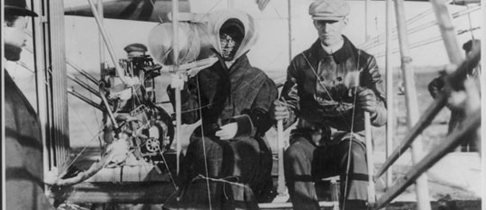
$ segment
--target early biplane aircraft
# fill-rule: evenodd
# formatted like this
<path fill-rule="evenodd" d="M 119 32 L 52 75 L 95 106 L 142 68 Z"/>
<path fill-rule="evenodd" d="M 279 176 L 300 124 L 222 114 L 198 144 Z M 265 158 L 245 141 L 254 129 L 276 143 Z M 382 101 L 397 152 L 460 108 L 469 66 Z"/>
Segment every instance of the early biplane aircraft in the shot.
<path fill-rule="evenodd" d="M 49 196 L 54 198 L 56 208 L 66 203 L 95 208 L 94 204 L 127 203 L 162 204 L 177 188 L 176 180 L 180 156 L 191 132 L 197 125 L 180 125 L 180 104 L 173 107 L 168 103 L 165 89 L 172 75 L 186 74 L 190 76 L 215 62 L 210 46 L 206 25 L 208 14 L 216 9 L 227 8 L 248 9 L 250 14 L 260 14 L 260 20 L 266 27 L 260 33 L 263 40 L 258 43 L 250 56 L 265 58 L 256 61 L 259 66 L 274 70 L 268 72 L 277 83 L 281 83 L 288 60 L 309 45 L 300 40 L 314 40 L 314 34 L 309 35 L 309 25 L 302 24 L 301 20 L 307 18 L 306 7 L 310 1 L 302 2 L 261 0 L 246 2 L 216 0 L 212 1 L 180 0 L 89 0 L 75 3 L 67 1 L 32 0 L 32 8 L 42 17 L 33 20 L 32 29 L 33 48 L 29 50 L 34 56 L 32 63 L 19 63 L 36 74 L 35 103 L 44 127 L 44 167 L 46 171 Z M 368 1 L 356 1 L 353 9 L 366 18 L 354 25 L 365 25 L 359 29 L 375 28 L 376 37 L 367 31 L 351 32 L 349 36 L 364 42 L 359 46 L 386 62 L 388 105 L 394 107 L 393 96 L 397 87 L 392 81 L 399 75 L 403 87 L 408 114 L 406 134 L 395 135 L 393 123 L 380 138 L 400 144 L 395 148 L 387 144 L 387 159 L 380 162 L 381 166 L 369 182 L 374 184 L 405 151 L 412 146 L 413 166 L 409 172 L 396 175 L 392 184 L 392 172 L 387 172 L 385 192 L 375 193 L 375 185 L 370 186 L 372 209 L 379 209 L 387 205 L 415 182 L 417 190 L 417 207 L 422 210 L 430 209 L 427 180 L 421 175 L 460 144 L 462 138 L 478 129 L 481 120 L 477 89 L 463 85 L 466 70 L 479 60 L 480 50 L 476 48 L 466 61 L 459 48 L 458 35 L 471 35 L 474 39 L 481 30 L 480 21 L 474 20 L 482 4 L 478 0 L 414 2 L 429 9 L 416 10 L 413 17 L 406 21 L 403 1 L 395 0 L 396 17 L 392 17 L 391 0 L 386 0 L 373 10 L 381 16 L 373 16 Z M 440 53 L 447 59 L 439 64 L 455 64 L 446 74 L 448 83 L 455 92 L 466 91 L 465 103 L 470 117 L 463 128 L 449 135 L 426 156 L 421 154 L 420 139 L 412 143 L 428 126 L 450 98 L 450 92 L 441 95 L 419 114 L 413 68 L 409 49 L 429 46 L 444 39 L 445 46 Z M 88 71 L 68 55 L 65 17 L 84 16 L 98 27 L 100 41 L 99 54 L 81 60 L 99 69 Z M 149 23 L 150 31 L 139 31 L 135 39 L 148 44 L 150 55 L 134 58 L 119 59 L 113 37 L 126 35 L 109 33 L 107 22 L 113 19 L 130 22 L 137 21 Z M 278 128 L 269 132 L 269 142 L 275 155 L 274 174 L 276 182 L 273 202 L 260 203 L 260 208 L 291 208 L 283 183 L 282 154 L 288 132 Z M 432 27 L 436 28 L 435 35 L 408 44 L 407 37 Z M 322 207 L 338 207 L 337 195 L 323 195 Z M 410 27 L 419 20 L 434 13 L 437 19 Z M 403 73 L 394 72 L 393 61 L 400 57 Z M 452 19 L 468 18 L 467 25 L 455 25 Z M 392 57 L 394 39 L 400 56 Z M 447 181 L 446 185 L 462 189 L 468 188 Z M 391 19 L 396 19 L 397 29 L 392 33 Z M 389 122 L 396 122 L 395 113 L 390 111 Z M 369 146 L 369 161 L 373 161 L 373 152 Z M 90 61 L 94 56 L 99 57 L 100 63 Z M 468 157 L 475 164 L 479 158 Z M 71 116 L 76 109 L 83 113 Z M 91 131 L 73 127 L 90 127 Z M 449 12 L 449 6 L 454 6 L 454 12 Z M 272 31 L 283 29 L 285 33 Z M 79 119 L 89 121 L 79 123 Z"/>

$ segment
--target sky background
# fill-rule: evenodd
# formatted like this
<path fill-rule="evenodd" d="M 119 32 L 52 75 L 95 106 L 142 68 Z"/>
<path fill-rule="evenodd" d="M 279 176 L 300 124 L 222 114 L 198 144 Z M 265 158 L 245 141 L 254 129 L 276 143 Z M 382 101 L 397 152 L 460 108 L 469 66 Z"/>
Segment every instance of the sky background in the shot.
<path fill-rule="evenodd" d="M 288 1 L 278 0 L 271 0 L 264 11 L 260 11 L 254 1 L 234 1 L 234 7 L 249 13 L 255 18 L 258 25 L 259 39 L 248 55 L 253 65 L 262 69 L 272 74 L 283 75 L 292 57 L 306 49 L 317 39 L 317 33 L 308 14 L 308 7 L 312 0 L 291 0 L 291 34 L 289 29 Z M 411 46 L 411 55 L 414 66 L 442 66 L 449 63 L 444 45 L 440 39 L 440 32 L 437 24 L 433 24 L 436 19 L 429 2 L 413 2 L 405 1 L 405 7 L 406 19 L 409 20 L 421 14 L 421 17 L 407 26 L 409 33 L 409 42 Z M 98 73 L 100 60 L 98 30 L 94 17 L 65 16 L 65 25 L 66 56 L 69 61 L 89 72 Z M 365 46 L 365 11 L 364 1 L 348 1 L 351 8 L 348 25 L 345 29 L 344 33 L 354 44 L 375 56 L 383 72 L 385 64 L 384 55 L 385 49 L 384 36 L 379 39 L 372 39 L 385 33 L 385 1 L 370 1 L 368 31 L 372 41 Z M 118 58 L 124 58 L 126 55 L 123 49 L 126 45 L 137 42 L 147 44 L 148 34 L 158 23 L 137 21 L 105 19 L 106 30 L 113 41 L 115 52 Z M 191 12 L 196 13 L 208 13 L 220 9 L 227 9 L 229 0 L 190 0 Z M 457 32 L 481 26 L 481 10 L 477 10 L 469 15 L 463 15 L 453 19 L 453 23 Z M 392 67 L 399 67 L 401 63 L 398 51 L 398 40 L 395 35 L 392 41 L 393 56 L 391 61 Z M 460 45 L 473 37 L 481 38 L 482 29 L 466 32 L 457 36 Z M 461 6 L 449 5 L 449 11 L 453 14 L 475 7 L 477 5 Z M 71 0 L 65 2 L 65 8 L 71 8 L 81 5 L 88 5 L 86 0 Z M 24 52 L 23 58 L 28 67 L 33 67 L 32 56 L 29 52 Z M 439 38 L 433 43 L 422 45 L 418 44 L 434 38 Z M 393 5 L 391 25 L 396 25 Z M 107 51 L 105 51 L 108 65 L 113 66 Z M 13 74 L 24 74 L 29 72 L 21 71 Z M 414 30 L 421 27 L 426 28 L 421 30 Z M 32 45 L 30 39 L 28 45 Z"/>

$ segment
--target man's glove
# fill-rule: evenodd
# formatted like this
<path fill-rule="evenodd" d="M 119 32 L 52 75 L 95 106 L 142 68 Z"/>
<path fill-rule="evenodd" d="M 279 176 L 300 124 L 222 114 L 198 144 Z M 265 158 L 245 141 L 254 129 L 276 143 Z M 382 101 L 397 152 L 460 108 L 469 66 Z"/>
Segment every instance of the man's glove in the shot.
<path fill-rule="evenodd" d="M 373 115 L 374 114 L 376 113 L 377 109 L 377 101 L 375 93 L 370 89 L 362 87 L 358 87 L 357 94 L 357 106 L 365 111 L 366 111 Z"/>

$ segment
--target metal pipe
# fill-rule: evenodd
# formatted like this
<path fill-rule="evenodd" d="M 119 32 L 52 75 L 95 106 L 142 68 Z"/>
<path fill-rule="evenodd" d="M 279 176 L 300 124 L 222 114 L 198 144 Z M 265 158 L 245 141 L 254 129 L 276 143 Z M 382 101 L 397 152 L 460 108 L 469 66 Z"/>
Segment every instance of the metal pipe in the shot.
<path fill-rule="evenodd" d="M 419 118 L 418 104 L 416 96 L 417 96 L 414 79 L 414 69 L 412 65 L 412 59 L 410 56 L 406 24 L 405 23 L 405 13 L 403 0 L 395 0 L 395 5 L 397 26 L 399 37 L 399 42 L 402 64 L 402 69 L 404 77 L 406 102 L 408 113 L 408 127 L 411 128 L 416 124 Z M 416 184 L 417 204 L 419 210 L 431 210 L 428 188 L 427 177 L 425 174 L 417 179 Z M 417 138 L 413 143 L 412 149 L 412 160 L 415 165 L 423 157 L 422 140 L 418 135 Z"/>
<path fill-rule="evenodd" d="M 464 125 L 460 130 L 456 130 L 447 137 L 445 141 L 440 144 L 425 157 L 412 168 L 404 177 L 400 178 L 399 183 L 391 188 L 381 197 L 373 208 L 374 209 L 380 209 L 384 207 L 389 203 L 415 181 L 416 181 L 421 174 L 425 172 L 431 167 L 438 161 L 448 153 L 452 151 L 463 142 L 463 139 L 475 132 L 477 128 L 481 125 L 481 110 L 476 110 L 467 118 L 468 120 L 464 121 Z"/>
<path fill-rule="evenodd" d="M 68 88 L 67 91 L 74 96 L 83 101 L 87 103 L 95 108 L 96 108 L 101 111 L 106 111 L 101 106 L 90 99 L 77 92 L 72 88 Z"/>
<path fill-rule="evenodd" d="M 391 153 L 393 150 L 394 128 L 394 114 L 393 109 L 389 109 L 394 107 L 393 74 L 393 68 L 391 62 L 391 53 L 392 55 L 391 46 L 391 40 L 392 26 L 391 22 L 392 14 L 391 12 L 392 0 L 386 0 L 386 34 L 385 32 L 386 40 L 386 44 L 385 42 L 386 50 L 385 64 L 386 66 L 386 99 L 388 110 L 387 115 L 386 138 L 386 155 L 387 159 L 389 158 Z M 393 172 L 391 168 L 387 172 L 385 185 L 387 189 L 392 185 L 392 178 Z"/>

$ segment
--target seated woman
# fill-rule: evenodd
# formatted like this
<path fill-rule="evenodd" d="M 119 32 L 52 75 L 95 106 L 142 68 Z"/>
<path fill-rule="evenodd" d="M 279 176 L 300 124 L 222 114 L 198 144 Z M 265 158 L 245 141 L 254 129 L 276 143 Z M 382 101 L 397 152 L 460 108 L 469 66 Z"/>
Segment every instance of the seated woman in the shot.
<path fill-rule="evenodd" d="M 220 60 L 208 68 L 201 71 L 194 77 L 188 80 L 181 92 L 182 112 L 182 123 L 192 124 L 201 119 L 201 125 L 192 134 L 186 155 L 182 160 L 179 181 L 180 190 L 177 194 L 177 199 L 171 199 L 163 205 L 167 208 L 204 208 L 225 209 L 235 207 L 237 202 L 225 202 L 232 200 L 248 200 L 251 196 L 260 197 L 272 187 L 271 176 L 272 161 L 271 152 L 263 139 L 264 135 L 274 122 L 268 111 L 278 94 L 275 84 L 263 71 L 251 65 L 246 54 L 257 38 L 252 17 L 240 11 L 232 10 L 226 10 L 213 13 L 210 17 L 208 25 L 212 41 L 213 49 Z M 171 101 L 175 104 L 173 88 L 168 90 Z M 243 202 L 244 208 L 254 208 L 256 203 L 250 204 Z"/>

